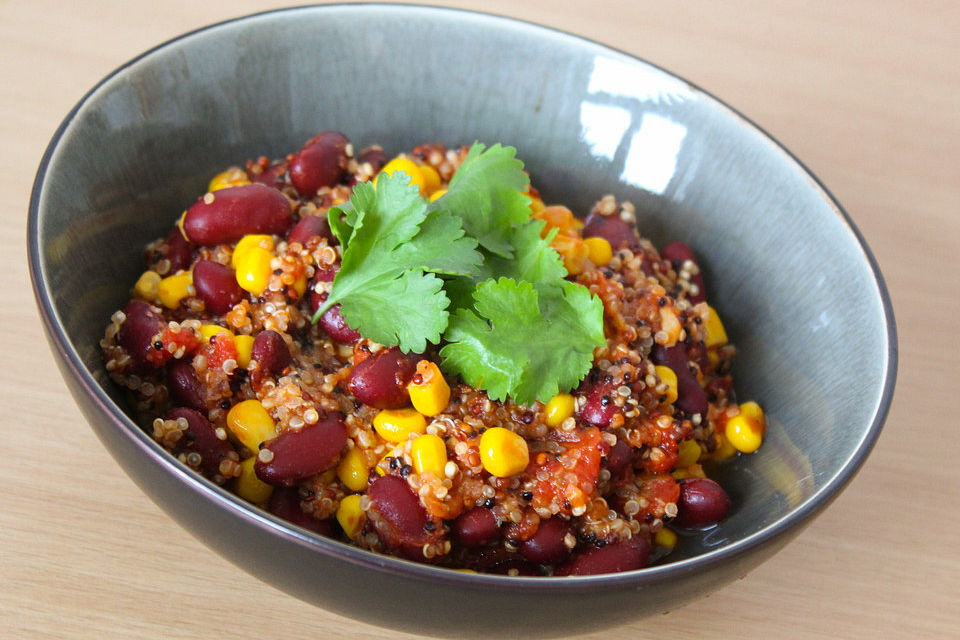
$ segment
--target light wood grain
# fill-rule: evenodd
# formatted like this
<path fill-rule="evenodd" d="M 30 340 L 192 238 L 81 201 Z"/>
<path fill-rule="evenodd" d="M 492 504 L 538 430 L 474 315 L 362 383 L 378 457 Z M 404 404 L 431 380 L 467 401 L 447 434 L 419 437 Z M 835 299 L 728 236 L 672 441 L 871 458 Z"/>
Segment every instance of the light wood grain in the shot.
<path fill-rule="evenodd" d="M 956 414 L 960 267 L 960 10 L 956 2 L 684 2 L 608 0 L 592 3 L 495 1 L 484 9 L 572 31 L 654 61 L 722 97 L 776 136 L 817 174 L 847 208 L 876 254 L 892 294 L 900 335 L 900 370 L 896 398 L 884 433 L 865 468 L 833 506 L 785 550 L 744 579 L 676 612 L 589 637 L 647 637 L 667 632 L 673 637 L 808 638 L 955 637 L 960 620 L 956 597 L 960 590 L 960 501 Z M 103 2 L 0 2 L 0 287 L 7 297 L 0 325 L 0 415 L 3 443 L 0 471 L 0 638 L 199 638 L 227 632 L 250 638 L 329 637 L 381 638 L 392 634 L 301 603 L 256 580 L 203 547 L 158 510 L 119 469 L 89 430 L 59 377 L 40 328 L 26 272 L 25 219 L 32 179 L 47 142 L 64 115 L 89 87 L 115 67 L 148 47 L 192 28 L 266 8 L 254 0 Z"/>

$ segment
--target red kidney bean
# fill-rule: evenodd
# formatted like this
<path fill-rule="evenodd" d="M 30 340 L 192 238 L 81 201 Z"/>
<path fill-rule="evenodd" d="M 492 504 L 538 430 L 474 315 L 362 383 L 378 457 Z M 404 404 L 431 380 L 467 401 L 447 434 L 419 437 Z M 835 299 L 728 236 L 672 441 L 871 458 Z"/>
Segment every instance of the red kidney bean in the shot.
<path fill-rule="evenodd" d="M 338 342 L 345 344 L 354 344 L 362 337 L 360 333 L 349 326 L 343 317 L 341 311 L 341 305 L 337 303 L 325 311 L 323 315 L 319 318 L 318 324 L 325 333 Z M 314 292 L 311 297 L 311 305 L 314 312 L 319 308 L 322 302 L 326 300 L 327 294 L 318 294 Z"/>
<path fill-rule="evenodd" d="M 695 255 L 691 249 L 685 244 L 676 240 L 664 246 L 660 252 L 662 258 L 669 260 L 673 263 L 675 269 L 679 268 L 684 261 L 689 260 L 699 265 Z M 706 297 L 703 278 L 701 272 L 691 278 L 692 282 L 698 286 L 698 293 L 695 295 L 689 295 L 688 300 L 694 304 L 705 301 Z"/>
<path fill-rule="evenodd" d="M 201 457 L 200 469 L 210 476 L 218 474 L 221 461 L 227 458 L 234 450 L 226 440 L 217 439 L 215 428 L 205 416 L 196 410 L 185 407 L 180 407 L 170 410 L 166 415 L 167 420 L 176 420 L 182 417 L 187 420 L 188 427 L 174 447 L 175 454 L 197 452 Z"/>
<path fill-rule="evenodd" d="M 274 456 L 266 463 L 260 456 L 255 464 L 256 475 L 263 481 L 274 485 L 291 486 L 305 478 L 322 472 L 335 465 L 347 440 L 347 430 L 339 416 L 328 414 L 312 425 L 307 425 L 297 430 L 290 429 L 262 445 L 261 450 L 269 450 Z"/>
<path fill-rule="evenodd" d="M 268 506 L 268 510 L 275 515 L 296 525 L 325 536 L 330 536 L 332 532 L 332 527 L 329 520 L 318 520 L 303 511 L 300 505 L 299 491 L 297 487 L 276 487 L 272 493 Z"/>
<path fill-rule="evenodd" d="M 181 360 L 176 360 L 169 365 L 167 372 L 167 383 L 170 394 L 175 403 L 201 412 L 207 411 L 204 401 L 204 393 L 203 388 L 196 375 L 193 366 L 188 362 Z"/>
<path fill-rule="evenodd" d="M 606 456 L 606 462 L 605 467 L 610 473 L 613 478 L 628 470 L 632 465 L 633 449 L 629 443 L 622 439 L 618 439 L 616 443 L 610 449 Z"/>
<path fill-rule="evenodd" d="M 291 182 L 300 194 L 306 197 L 313 197 L 321 187 L 331 187 L 339 183 L 347 167 L 349 157 L 346 150 L 350 142 L 342 133 L 335 131 L 325 131 L 311 138 L 295 155 L 290 163 L 289 171 Z"/>
<path fill-rule="evenodd" d="M 534 535 L 529 539 L 523 542 L 519 549 L 521 554 L 529 561 L 541 564 L 552 564 L 564 561 L 570 556 L 571 550 L 564 542 L 566 537 L 571 531 L 569 523 L 561 518 L 553 517 L 540 522 L 539 527 Z"/>
<path fill-rule="evenodd" d="M 341 305 L 338 303 L 329 308 L 321 317 L 318 324 L 331 338 L 343 344 L 354 344 L 362 337 L 360 333 L 349 327 L 341 312 Z M 333 269 L 326 269 L 318 271 L 313 282 L 332 282 L 339 269 L 339 265 L 335 265 Z M 311 285 L 310 305 L 314 314 L 328 297 L 326 293 L 318 294 Z"/>
<path fill-rule="evenodd" d="M 186 240 L 183 235 L 178 226 L 175 226 L 168 235 L 165 241 L 167 247 L 164 256 L 170 263 L 168 274 L 174 274 L 180 270 L 187 270 L 192 262 L 192 257 L 193 245 Z"/>
<path fill-rule="evenodd" d="M 120 345 L 132 359 L 137 370 L 142 371 L 153 369 L 157 366 L 148 358 L 154 347 L 154 342 L 159 334 L 165 330 L 167 324 L 161 315 L 155 311 L 151 305 L 141 300 L 132 299 L 122 308 L 126 318 L 120 327 L 118 337 Z"/>
<path fill-rule="evenodd" d="M 314 280 L 316 282 L 332 282 L 334 279 L 340 268 L 340 264 L 334 264 L 330 269 L 319 269 L 316 273 Z"/>
<path fill-rule="evenodd" d="M 586 400 L 579 410 L 579 416 L 588 423 L 599 428 L 604 428 L 608 427 L 617 408 L 613 401 L 616 387 L 612 381 L 600 381 L 592 385 L 587 392 Z"/>
<path fill-rule="evenodd" d="M 249 179 L 252 183 L 257 183 L 276 188 L 280 186 L 282 182 L 282 177 L 288 167 L 286 161 L 282 161 L 274 164 L 268 164 L 267 158 L 263 158 L 256 163 L 248 161 L 246 172 Z M 254 166 L 260 167 L 260 171 L 254 170 Z"/>
<path fill-rule="evenodd" d="M 326 238 L 329 242 L 333 240 L 333 236 L 326 216 L 316 215 L 307 215 L 300 219 L 298 223 L 292 228 L 288 237 L 288 242 L 292 243 L 295 242 L 305 245 L 311 238 L 318 237 Z"/>
<path fill-rule="evenodd" d="M 708 478 L 690 478 L 679 481 L 680 489 L 680 496 L 677 504 L 678 514 L 675 520 L 677 525 L 695 527 L 715 524 L 728 515 L 732 503 L 727 493 L 718 483 Z"/>
<path fill-rule="evenodd" d="M 651 351 L 651 359 L 655 364 L 664 365 L 673 370 L 677 377 L 678 396 L 675 405 L 690 416 L 699 413 L 705 415 L 708 407 L 708 396 L 699 383 L 696 377 L 690 370 L 687 358 L 686 345 L 679 343 L 671 347 L 665 347 L 655 344 Z"/>
<path fill-rule="evenodd" d="M 409 404 L 409 394 L 406 388 L 416 371 L 416 364 L 421 358 L 421 354 L 405 354 L 395 347 L 378 352 L 354 367 L 351 372 L 348 385 L 351 392 L 360 402 L 379 409 L 399 409 Z"/>
<path fill-rule="evenodd" d="M 593 213 L 586 218 L 581 237 L 603 237 L 609 242 L 614 251 L 625 247 L 634 249 L 640 246 L 638 237 L 633 227 L 615 215 L 604 216 L 598 213 Z"/>
<path fill-rule="evenodd" d="M 461 514 L 451 525 L 452 534 L 458 543 L 468 547 L 478 547 L 487 545 L 499 538 L 500 533 L 497 521 L 491 510 L 484 507 L 475 507 Z"/>
<path fill-rule="evenodd" d="M 376 530 L 382 541 L 389 547 L 401 551 L 406 557 L 416 560 L 424 560 L 422 550 L 424 545 L 430 542 L 442 540 L 443 528 L 441 521 L 430 516 L 406 481 L 398 476 L 387 475 L 379 478 L 372 483 L 366 492 L 371 502 L 367 512 L 369 521 Z"/>
<path fill-rule="evenodd" d="M 649 542 L 639 536 L 633 536 L 628 540 L 606 545 L 602 547 L 589 547 L 578 552 L 569 560 L 555 569 L 554 575 L 559 576 L 582 575 L 593 575 L 629 571 L 645 567 L 649 563 L 650 547 Z"/>
<path fill-rule="evenodd" d="M 206 309 L 210 312 L 217 315 L 225 314 L 243 299 L 244 294 L 237 280 L 234 270 L 226 266 L 211 260 L 199 260 L 193 268 L 193 284 L 199 297 L 204 301 Z"/>
<path fill-rule="evenodd" d="M 281 335 L 274 330 L 264 330 L 257 335 L 252 346 L 251 355 L 251 360 L 256 360 L 258 364 L 256 371 L 259 377 L 278 377 L 292 362 L 292 357 L 289 348 Z"/>
<path fill-rule="evenodd" d="M 428 519 L 428 514 L 418 498 L 405 480 L 397 476 L 387 475 L 379 478 L 370 485 L 367 494 L 371 501 L 371 508 L 375 509 L 379 515 L 400 532 L 410 537 L 418 537 L 423 534 L 425 525 Z"/>
<path fill-rule="evenodd" d="M 190 241 L 202 245 L 212 245 L 235 242 L 248 234 L 284 234 L 293 222 L 289 201 L 279 190 L 259 184 L 249 184 L 221 189 L 200 199 L 187 210 L 183 226 Z M 206 202 L 211 196 L 213 201 Z"/>

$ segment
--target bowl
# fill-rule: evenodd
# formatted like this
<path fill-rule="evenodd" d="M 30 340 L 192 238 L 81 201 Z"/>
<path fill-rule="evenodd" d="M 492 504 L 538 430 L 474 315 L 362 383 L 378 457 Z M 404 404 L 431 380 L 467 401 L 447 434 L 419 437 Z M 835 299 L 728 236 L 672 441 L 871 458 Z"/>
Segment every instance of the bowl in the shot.
<path fill-rule="evenodd" d="M 836 497 L 866 459 L 882 428 L 896 380 L 896 336 L 891 306 L 878 266 L 850 218 L 817 179 L 793 156 L 750 121 L 709 94 L 660 68 L 593 42 L 535 25 L 483 14 L 416 6 L 332 6 L 280 10 L 226 22 L 172 39 L 120 67 L 83 97 L 58 128 L 39 166 L 30 204 L 28 237 L 31 278 L 46 332 L 67 385 L 99 439 L 146 494 L 205 544 L 259 578 L 330 611 L 394 629 L 449 636 L 563 635 L 602 628 L 679 606 L 745 574 L 787 543 Z M 735 373 L 740 396 L 759 399 L 769 414 L 768 439 L 760 452 L 725 465 L 723 481 L 735 504 L 727 520 L 701 535 L 684 539 L 669 563 L 627 573 L 575 578 L 519 578 L 461 573 L 382 556 L 312 534 L 252 506 L 182 466 L 135 425 L 103 367 L 98 344 L 111 313 L 122 305 L 140 269 L 143 245 L 164 233 L 215 172 L 252 156 L 280 156 L 326 128 L 343 130 L 358 145 L 381 143 L 389 154 L 428 140 L 467 145 L 475 139 L 515 145 L 545 198 L 584 213 L 598 196 L 609 192 L 636 204 L 642 233 L 658 244 L 681 238 L 699 254 L 708 286 L 739 352 Z M 392 63 L 413 42 L 422 43 L 415 65 Z"/>

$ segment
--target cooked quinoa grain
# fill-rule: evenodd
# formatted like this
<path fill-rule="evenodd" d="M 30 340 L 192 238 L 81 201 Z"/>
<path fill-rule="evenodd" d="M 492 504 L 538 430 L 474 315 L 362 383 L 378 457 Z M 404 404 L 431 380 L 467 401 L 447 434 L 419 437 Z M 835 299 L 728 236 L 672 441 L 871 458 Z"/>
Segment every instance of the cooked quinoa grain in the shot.
<path fill-rule="evenodd" d="M 558 231 L 551 245 L 560 253 L 571 279 L 602 301 L 605 344 L 594 350 L 593 366 L 578 387 L 545 402 L 497 401 L 442 369 L 435 347 L 414 355 L 370 341 L 349 327 L 333 305 L 315 325 L 310 319 L 329 294 L 343 253 L 326 219 L 327 210 L 348 200 L 355 184 L 374 180 L 384 167 L 403 166 L 428 198 L 444 193 L 468 150 L 423 144 L 390 161 L 380 147 L 356 148 L 339 132 L 323 132 L 284 160 L 260 158 L 218 174 L 167 236 L 146 246 L 144 271 L 133 286 L 131 301 L 112 315 L 100 343 L 107 373 L 128 393 L 132 413 L 157 442 L 187 466 L 293 523 L 370 550 L 443 566 L 510 575 L 571 575 L 593 573 L 611 557 L 623 570 L 640 568 L 668 554 L 678 540 L 666 528 L 711 526 L 730 509 L 729 497 L 704 472 L 711 465 L 760 445 L 764 414 L 755 403 L 736 404 L 729 367 L 735 354 L 715 310 L 707 304 L 702 272 L 690 248 L 675 242 L 659 250 L 637 233 L 634 206 L 604 195 L 581 220 L 559 204 L 547 206 L 531 186 L 531 213 Z"/>

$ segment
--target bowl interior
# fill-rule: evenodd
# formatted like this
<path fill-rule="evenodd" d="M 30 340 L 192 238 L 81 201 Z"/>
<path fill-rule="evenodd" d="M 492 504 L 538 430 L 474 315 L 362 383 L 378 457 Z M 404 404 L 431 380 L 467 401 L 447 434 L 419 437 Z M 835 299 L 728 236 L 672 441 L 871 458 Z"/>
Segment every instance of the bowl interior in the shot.
<path fill-rule="evenodd" d="M 847 218 L 814 179 L 782 149 L 737 114 L 694 87 L 650 65 L 595 44 L 527 24 L 448 10 L 370 6 L 313 8 L 265 14 L 196 32 L 139 58 L 95 88 L 67 120 L 48 151 L 35 188 L 31 228 L 38 296 L 48 298 L 50 317 L 61 324 L 63 348 L 116 404 L 106 410 L 122 412 L 123 403 L 104 372 L 97 345 L 111 312 L 121 306 L 141 268 L 143 245 L 165 232 L 219 170 L 260 154 L 279 158 L 320 130 L 340 129 L 359 147 L 381 143 L 389 154 L 429 140 L 462 145 L 477 140 L 515 145 L 547 201 L 566 204 L 581 215 L 606 192 L 636 203 L 641 231 L 659 244 L 679 238 L 695 249 L 705 270 L 708 293 L 740 351 L 735 371 L 739 398 L 759 400 L 770 417 L 768 441 L 756 456 L 743 457 L 719 470 L 737 505 L 728 520 L 706 535 L 682 540 L 677 560 L 750 541 L 771 525 L 782 525 L 801 509 L 816 510 L 854 473 L 878 433 L 891 391 L 895 350 L 889 304 L 871 257 Z M 413 67 L 395 61 L 411 42 L 427 42 Z"/>

